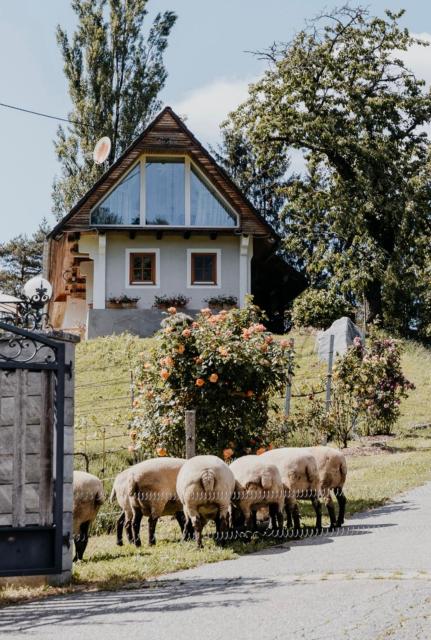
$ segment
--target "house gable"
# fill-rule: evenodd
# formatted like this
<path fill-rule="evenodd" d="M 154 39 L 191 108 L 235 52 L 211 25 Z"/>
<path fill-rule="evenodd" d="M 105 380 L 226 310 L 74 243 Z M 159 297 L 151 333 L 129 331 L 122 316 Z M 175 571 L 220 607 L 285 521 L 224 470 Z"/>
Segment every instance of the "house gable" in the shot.
<path fill-rule="evenodd" d="M 211 221 L 203 225 L 202 215 L 196 214 L 196 227 L 212 227 L 211 219 L 223 222 L 222 198 L 239 217 L 239 230 L 243 233 L 262 237 L 275 236 L 272 228 L 268 225 L 225 172 L 197 140 L 171 108 L 167 106 L 147 128 L 86 194 L 71 211 L 51 232 L 50 237 L 56 237 L 64 231 L 82 231 L 101 226 L 98 222 L 91 224 L 91 214 L 97 204 L 108 200 L 121 181 L 137 162 L 142 155 L 176 155 L 189 157 L 195 168 L 195 191 L 210 202 L 209 216 Z M 130 212 L 130 228 L 137 223 Z M 221 195 L 222 199 L 217 197 L 217 192 Z M 128 222 L 122 226 L 127 228 Z M 209 195 L 204 193 L 207 188 Z"/>

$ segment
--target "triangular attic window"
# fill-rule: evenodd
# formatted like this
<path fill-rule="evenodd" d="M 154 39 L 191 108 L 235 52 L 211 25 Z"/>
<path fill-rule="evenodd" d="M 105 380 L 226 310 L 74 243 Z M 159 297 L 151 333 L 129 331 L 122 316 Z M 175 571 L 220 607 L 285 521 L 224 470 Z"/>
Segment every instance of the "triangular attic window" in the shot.
<path fill-rule="evenodd" d="M 140 225 L 140 164 L 138 163 L 123 179 L 117 186 L 97 207 L 92 213 L 91 218 L 91 223 L 101 225 Z"/>
<path fill-rule="evenodd" d="M 214 192 L 201 179 L 192 167 L 191 174 L 191 226 L 214 227 L 233 227 L 237 224 L 234 215 L 230 213 L 229 209 L 223 204 Z"/>

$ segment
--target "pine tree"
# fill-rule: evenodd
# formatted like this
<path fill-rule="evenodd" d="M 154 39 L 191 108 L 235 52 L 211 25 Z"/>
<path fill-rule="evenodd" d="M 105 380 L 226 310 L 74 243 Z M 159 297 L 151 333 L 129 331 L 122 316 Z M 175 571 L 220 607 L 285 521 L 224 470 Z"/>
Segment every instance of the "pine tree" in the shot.
<path fill-rule="evenodd" d="M 57 40 L 63 57 L 65 74 L 73 107 L 68 117 L 73 123 L 65 129 L 62 125 L 58 128 L 55 150 L 61 166 L 61 177 L 54 179 L 53 192 L 53 213 L 59 220 L 103 173 L 103 168 L 94 164 L 92 154 L 96 141 L 103 136 L 109 136 L 112 143 L 109 165 L 121 154 L 142 131 L 161 105 L 158 96 L 165 83 L 167 75 L 163 60 L 163 55 L 168 43 L 168 38 L 177 16 L 171 11 L 158 13 L 145 38 L 143 32 L 148 0 L 72 0 L 72 7 L 78 18 L 78 25 L 71 39 L 60 26 L 57 26 Z"/>
<path fill-rule="evenodd" d="M 31 278 L 41 273 L 43 260 L 43 250 L 45 237 L 49 230 L 48 222 L 44 218 L 35 233 L 30 237 L 23 233 L 0 245 L 0 292 L 15 295 L 19 295 L 25 282 Z"/>

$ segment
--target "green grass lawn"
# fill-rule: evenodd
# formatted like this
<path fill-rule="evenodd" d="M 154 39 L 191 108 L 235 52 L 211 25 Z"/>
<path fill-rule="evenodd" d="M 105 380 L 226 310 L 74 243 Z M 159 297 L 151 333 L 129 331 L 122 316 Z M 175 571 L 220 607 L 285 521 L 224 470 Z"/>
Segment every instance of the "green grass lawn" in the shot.
<path fill-rule="evenodd" d="M 105 490 L 109 496 L 113 476 L 137 459 L 126 449 L 130 443 L 127 428 L 131 406 L 130 372 L 143 352 L 150 350 L 154 340 L 123 336 L 118 336 L 83 342 L 77 347 L 76 378 L 76 451 L 88 455 L 91 471 L 104 480 Z M 413 424 L 431 422 L 431 351 L 420 345 L 406 342 L 403 357 L 403 366 L 406 375 L 417 387 L 401 405 L 401 418 L 397 436 L 381 441 L 381 449 L 366 439 L 349 443 L 348 474 L 346 493 L 348 499 L 347 516 L 383 504 L 398 494 L 431 479 L 431 429 L 416 430 L 411 428 Z M 8 587 L 0 590 L 0 605 L 55 593 L 94 588 L 113 589 L 122 586 L 138 586 L 151 577 L 205 563 L 234 558 L 275 543 L 267 541 L 236 542 L 222 549 L 207 537 L 203 550 L 197 550 L 193 542 L 181 543 L 178 525 L 167 517 L 158 526 L 158 543 L 156 547 L 144 546 L 138 550 L 127 544 L 121 548 L 116 546 L 114 534 L 93 535 L 89 543 L 84 562 L 74 565 L 73 585 L 64 589 L 45 587 L 26 589 Z M 294 385 L 294 394 L 319 384 L 326 367 L 319 363 L 314 352 L 314 337 L 307 333 L 294 333 L 298 364 Z M 119 509 L 107 501 L 100 511 L 93 534 L 114 524 Z M 301 509 L 304 525 L 313 525 L 313 519 L 311 507 L 303 503 Z M 76 468 L 85 468 L 84 456 L 76 456 Z M 302 400 L 293 398 L 292 406 Z"/>

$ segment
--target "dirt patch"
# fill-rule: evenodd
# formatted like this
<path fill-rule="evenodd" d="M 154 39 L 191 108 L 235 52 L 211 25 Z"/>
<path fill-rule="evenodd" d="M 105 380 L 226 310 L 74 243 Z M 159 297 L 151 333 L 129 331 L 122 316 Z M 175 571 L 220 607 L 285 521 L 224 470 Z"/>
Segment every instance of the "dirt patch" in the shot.
<path fill-rule="evenodd" d="M 360 438 L 357 445 L 351 446 L 343 450 L 343 452 L 346 457 L 379 455 L 384 454 L 391 454 L 399 452 L 399 449 L 390 445 L 390 442 L 397 436 L 393 435 L 379 435 L 377 436 L 368 436 Z"/>

